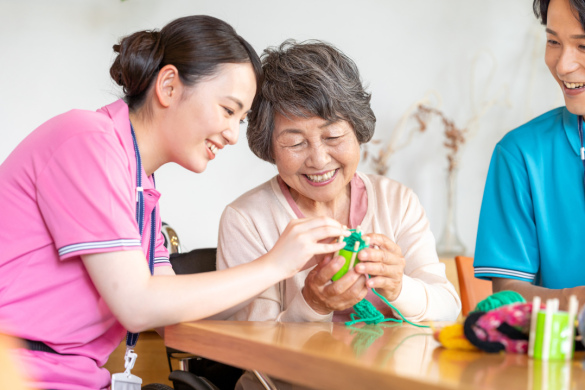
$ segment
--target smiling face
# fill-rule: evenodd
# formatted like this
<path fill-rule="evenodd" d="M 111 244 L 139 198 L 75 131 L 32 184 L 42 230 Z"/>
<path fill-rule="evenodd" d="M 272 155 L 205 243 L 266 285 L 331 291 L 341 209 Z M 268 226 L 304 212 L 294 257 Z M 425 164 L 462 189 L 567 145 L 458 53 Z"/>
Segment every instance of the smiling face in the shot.
<path fill-rule="evenodd" d="M 183 88 L 181 99 L 168 115 L 172 120 L 166 127 L 165 137 L 171 154 L 170 160 L 193 172 L 201 173 L 205 170 L 208 162 L 214 159 L 221 149 L 228 144 L 232 145 L 236 143 L 238 138 L 240 122 L 244 120 L 250 109 L 256 90 L 256 81 L 252 66 L 248 62 L 239 64 L 222 64 L 215 75 L 199 82 L 190 88 Z"/>
<path fill-rule="evenodd" d="M 339 121 L 332 123 L 318 117 L 306 118 L 294 117 L 288 118 L 276 113 L 272 141 L 275 164 L 283 181 L 290 187 L 293 197 L 297 197 L 297 202 L 332 202 L 348 194 L 348 186 L 356 171 L 360 158 L 360 149 L 358 141 L 352 128 L 347 121 Z"/>
<path fill-rule="evenodd" d="M 549 5 L 547 15 L 547 41 L 545 61 L 553 76 L 559 84 L 562 90 L 567 108 L 572 114 L 585 115 L 585 32 L 578 19 L 578 15 L 571 7 L 568 0 L 552 0 Z"/>

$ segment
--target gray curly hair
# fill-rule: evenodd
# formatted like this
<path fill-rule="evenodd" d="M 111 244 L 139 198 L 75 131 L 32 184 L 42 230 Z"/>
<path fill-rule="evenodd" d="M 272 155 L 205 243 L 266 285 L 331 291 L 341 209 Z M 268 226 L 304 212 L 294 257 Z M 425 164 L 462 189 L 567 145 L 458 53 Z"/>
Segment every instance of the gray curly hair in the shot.
<path fill-rule="evenodd" d="M 306 118 L 317 117 L 333 122 L 344 120 L 351 124 L 359 144 L 368 142 L 374 134 L 376 118 L 370 106 L 371 94 L 366 92 L 362 84 L 356 64 L 347 56 L 332 45 L 323 41 L 313 40 L 298 43 L 293 40 L 286 40 L 278 47 L 267 48 L 261 56 L 264 75 L 262 87 L 255 100 L 248 118 L 247 136 L 250 149 L 261 159 L 273 163 L 272 135 L 274 127 L 274 117 L 276 113 L 285 116 L 296 116 Z"/>

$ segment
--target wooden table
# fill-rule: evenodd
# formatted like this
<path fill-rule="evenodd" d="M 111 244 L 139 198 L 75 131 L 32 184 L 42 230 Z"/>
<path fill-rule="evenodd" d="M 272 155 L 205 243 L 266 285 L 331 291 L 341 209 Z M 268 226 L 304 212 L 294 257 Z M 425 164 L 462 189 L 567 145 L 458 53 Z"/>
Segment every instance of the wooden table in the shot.
<path fill-rule="evenodd" d="M 441 347 L 431 336 L 431 329 L 392 324 L 349 327 L 339 323 L 289 323 L 255 322 L 199 321 L 167 327 L 165 331 L 165 342 L 167 346 L 193 353 L 211 359 L 250 370 L 254 369 L 282 380 L 317 389 L 348 389 L 357 390 L 402 389 L 409 390 L 422 389 L 493 389 L 560 390 L 585 388 L 584 353 L 577 353 L 572 362 L 544 362 L 530 360 L 526 355 L 496 354 L 450 350 Z"/>

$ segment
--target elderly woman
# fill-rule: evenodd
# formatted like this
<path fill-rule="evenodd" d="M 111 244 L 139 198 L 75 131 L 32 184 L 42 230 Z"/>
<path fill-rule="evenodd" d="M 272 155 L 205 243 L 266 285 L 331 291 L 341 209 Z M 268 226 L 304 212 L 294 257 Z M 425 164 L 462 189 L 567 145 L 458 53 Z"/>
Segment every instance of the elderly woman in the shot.
<path fill-rule="evenodd" d="M 460 300 L 437 257 L 434 238 L 424 211 L 417 197 L 411 189 L 385 177 L 356 172 L 360 157 L 360 144 L 368 142 L 374 134 L 375 117 L 370 107 L 370 94 L 364 90 L 357 67 L 352 60 L 331 45 L 318 41 L 299 43 L 287 40 L 278 48 L 267 48 L 262 57 L 265 78 L 261 92 L 253 104 L 247 132 L 250 148 L 259 158 L 276 165 L 279 175 L 243 195 L 226 207 L 221 219 L 218 250 L 218 268 L 223 269 L 250 262 L 270 250 L 291 220 L 311 216 L 328 216 L 351 228 L 359 227 L 370 239 L 370 247 L 359 252 L 359 264 L 339 280 L 332 282 L 331 277 L 345 264 L 342 257 L 326 257 L 315 266 L 271 287 L 230 318 L 238 320 L 317 321 L 342 321 L 348 319 L 354 305 L 365 297 L 386 316 L 398 315 L 372 292 L 374 288 L 411 321 L 455 320 L 460 310 Z"/>

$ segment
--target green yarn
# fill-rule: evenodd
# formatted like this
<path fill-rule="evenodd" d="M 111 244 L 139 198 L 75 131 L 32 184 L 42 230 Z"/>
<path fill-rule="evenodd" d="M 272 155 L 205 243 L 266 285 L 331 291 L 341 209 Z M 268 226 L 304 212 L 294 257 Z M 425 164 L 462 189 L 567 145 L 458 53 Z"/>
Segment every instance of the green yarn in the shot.
<path fill-rule="evenodd" d="M 514 291 L 509 290 L 505 290 L 493 294 L 478 303 L 476 307 L 473 311 L 477 311 L 486 312 L 509 304 L 516 303 L 525 303 L 526 301 L 520 294 Z"/>
<path fill-rule="evenodd" d="M 364 298 L 353 307 L 356 312 L 350 315 L 351 321 L 344 322 L 346 326 L 350 326 L 356 323 L 363 322 L 367 324 L 376 324 L 384 322 L 396 322 L 400 323 L 405 322 L 417 327 L 430 328 L 430 326 L 413 323 L 405 318 L 399 310 L 391 304 L 388 300 L 373 289 L 372 290 L 379 298 L 396 312 L 402 319 L 388 318 L 384 317 L 384 315 L 378 311 L 376 307 Z"/>
<path fill-rule="evenodd" d="M 366 325 L 366 326 L 360 328 L 350 327 L 351 331 L 350 334 L 355 334 L 355 336 L 352 340 L 351 345 L 353 348 L 355 353 L 358 357 L 362 355 L 373 343 L 377 339 L 384 334 L 384 330 L 379 327 Z"/>
<path fill-rule="evenodd" d="M 383 314 L 377 310 L 375 306 L 364 298 L 353 307 L 359 319 L 359 320 L 353 322 L 363 322 L 367 324 L 376 324 L 384 321 L 385 319 Z M 352 320 L 355 320 L 355 314 L 352 313 L 351 316 Z"/>
<path fill-rule="evenodd" d="M 366 245 L 365 241 L 362 237 L 362 234 L 357 232 L 356 229 L 348 229 L 351 233 L 351 235 L 347 237 L 344 238 L 346 245 L 343 249 L 347 251 L 356 252 L 358 252 L 367 247 L 369 245 Z M 358 250 L 354 250 L 355 243 L 358 242 L 358 240 L 360 244 Z"/>
<path fill-rule="evenodd" d="M 376 324 L 389 321 L 402 323 L 403 321 L 418 327 L 428 327 L 430 326 L 416 324 L 409 321 L 388 301 L 373 289 L 371 290 L 398 314 L 403 320 L 392 318 L 385 318 L 383 314 L 374 306 L 364 298 L 353 307 L 355 312 L 350 315 L 351 321 L 345 322 L 346 326 L 350 326 L 356 323 L 363 322 L 367 324 Z M 343 249 L 349 252 L 358 252 L 364 249 L 368 246 L 362 236 L 361 230 L 359 233 L 356 229 L 348 229 L 351 233 L 350 236 L 344 238 L 346 245 Z M 341 269 L 331 280 L 337 280 L 348 270 Z M 356 242 L 360 242 L 357 251 L 354 248 Z"/>

